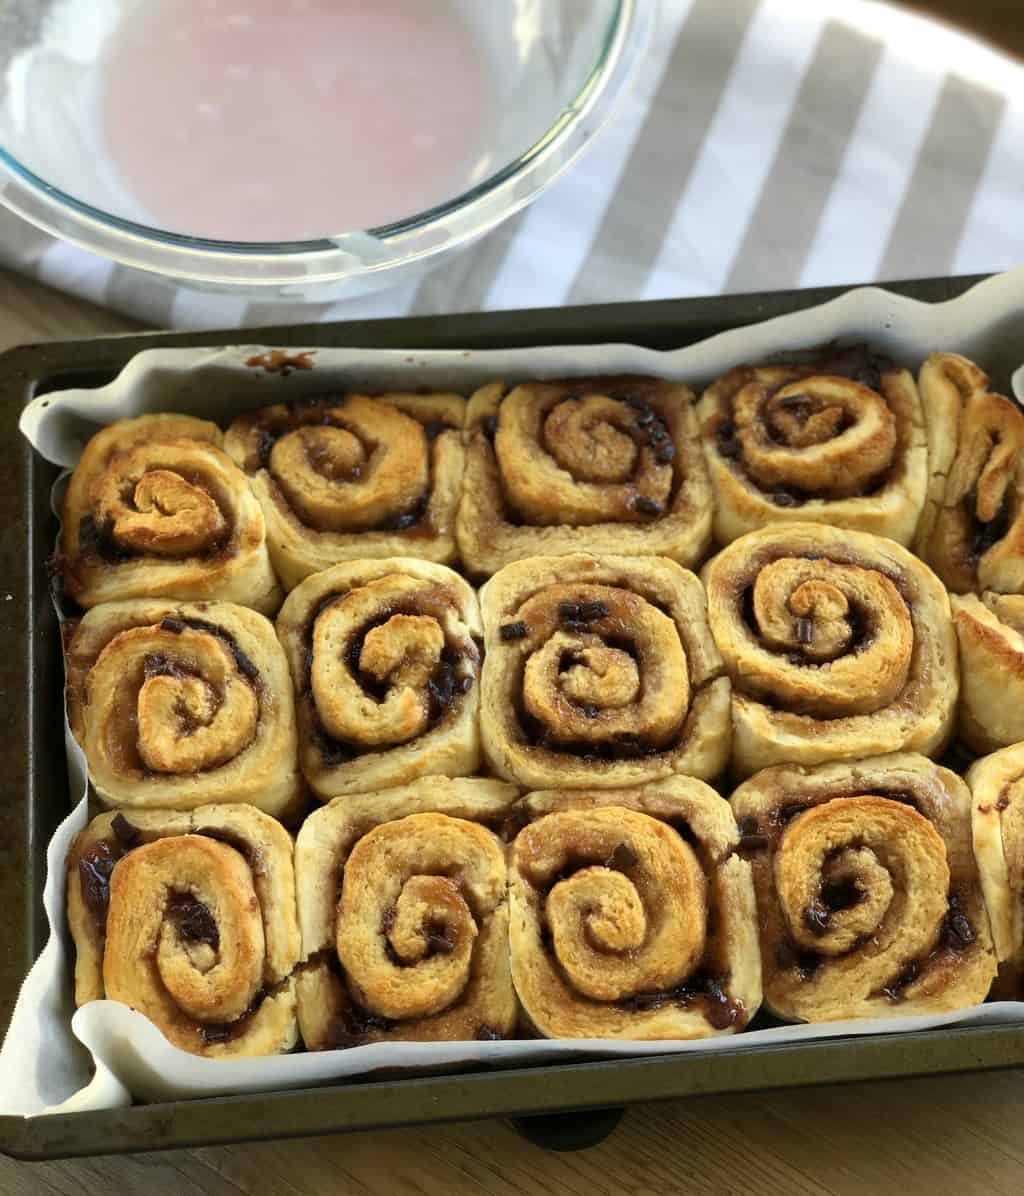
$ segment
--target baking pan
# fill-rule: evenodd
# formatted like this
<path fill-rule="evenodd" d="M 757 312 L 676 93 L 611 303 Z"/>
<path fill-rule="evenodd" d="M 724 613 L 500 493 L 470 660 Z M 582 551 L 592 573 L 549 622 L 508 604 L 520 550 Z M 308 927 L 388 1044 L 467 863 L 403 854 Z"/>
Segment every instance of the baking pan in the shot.
<path fill-rule="evenodd" d="M 1024 1064 L 1024 1027 L 999 1025 L 755 1048 L 740 1037 L 729 1052 L 471 1072 L 467 1074 L 354 1082 L 298 1091 L 186 1101 L 30 1119 L 0 1116 L 0 1150 L 17 1158 L 38 1159 L 192 1146 L 487 1117 L 540 1117 L 572 1111 L 603 1110 L 601 1117 L 531 1122 L 531 1136 L 561 1148 L 592 1142 L 615 1124 L 607 1109 L 640 1102 L 696 1095 L 1018 1066 Z M 35 457 L 16 429 L 19 413 L 30 398 L 59 388 L 105 385 L 138 351 L 158 347 L 232 344 L 242 335 L 237 330 L 195 334 L 146 334 L 16 348 L 0 358 L 0 695 L 0 768 L 7 782 L 0 813 L 0 1035 L 6 1030 L 20 982 L 43 946 L 47 928 L 41 900 L 47 841 L 70 807 L 63 740 L 62 673 L 57 622 L 50 602 L 46 566 L 57 528 L 48 501 L 56 469 Z M 272 328 L 243 334 L 245 339 L 278 345 L 416 349 L 521 347 L 573 343 L 629 342 L 662 350 L 681 347 L 722 331 L 821 304 L 845 288 L 705 299 Z M 888 285 L 892 291 L 935 303 L 959 295 L 979 278 L 948 278 Z"/>

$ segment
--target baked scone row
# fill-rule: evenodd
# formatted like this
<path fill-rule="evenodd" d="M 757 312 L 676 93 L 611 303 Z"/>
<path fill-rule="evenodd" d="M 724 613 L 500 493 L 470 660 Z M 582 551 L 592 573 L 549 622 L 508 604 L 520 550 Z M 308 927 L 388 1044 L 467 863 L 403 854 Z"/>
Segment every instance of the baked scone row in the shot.
<path fill-rule="evenodd" d="M 69 919 L 78 950 L 77 1003 L 106 995 L 147 1013 L 179 1047 L 216 1056 L 290 1049 L 296 1017 L 308 1049 L 329 1049 L 379 1041 L 497 1039 L 532 1032 L 551 1037 L 684 1040 L 743 1030 L 764 1000 L 783 1019 L 813 1021 L 944 1012 L 983 1001 L 996 973 L 996 957 L 1020 962 L 1020 919 L 1011 917 L 1021 868 L 1012 792 L 1022 765 L 995 757 L 977 769 L 974 820 L 981 879 L 972 849 L 970 792 L 961 778 L 918 755 L 896 754 L 848 763 L 763 769 L 725 799 L 696 778 L 674 777 L 636 789 L 535 792 L 520 798 L 512 786 L 488 779 L 431 777 L 391 790 L 337 799 L 308 817 L 293 845 L 275 820 L 246 806 L 102 815 L 77 839 L 69 860 Z M 998 929 L 994 948 L 982 885 Z"/>

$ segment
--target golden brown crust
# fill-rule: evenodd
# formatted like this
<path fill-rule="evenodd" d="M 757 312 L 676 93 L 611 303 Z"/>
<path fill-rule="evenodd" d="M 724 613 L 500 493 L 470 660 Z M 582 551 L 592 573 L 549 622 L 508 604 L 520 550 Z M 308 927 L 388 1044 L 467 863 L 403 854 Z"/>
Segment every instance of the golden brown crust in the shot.
<path fill-rule="evenodd" d="M 101 429 L 88 442 L 70 480 L 64 503 L 60 559 L 66 591 L 83 607 L 132 598 L 230 601 L 270 614 L 280 603 L 281 593 L 268 556 L 263 516 L 243 475 L 221 449 L 222 435 L 215 424 L 185 416 L 158 414 L 117 421 Z"/>
<path fill-rule="evenodd" d="M 623 376 L 527 383 L 509 390 L 501 383 L 488 384 L 472 396 L 466 421 L 466 474 L 456 531 L 462 557 L 470 574 L 481 578 L 518 559 L 583 552 L 665 556 L 691 567 L 702 559 L 710 541 L 711 492 L 697 439 L 692 392 L 683 385 L 652 378 Z"/>
<path fill-rule="evenodd" d="M 300 1027 L 307 1049 L 318 1050 L 385 1040 L 447 1041 L 510 1036 L 518 1013 L 508 963 L 508 918 L 505 846 L 495 831 L 503 826 L 517 792 L 510 786 L 486 779 L 429 777 L 403 787 L 336 800 L 308 817 L 296 842 L 296 872 L 304 964 L 298 990 Z"/>
<path fill-rule="evenodd" d="M 70 725 L 87 758 L 91 783 L 104 802 L 129 808 L 190 809 L 211 801 L 246 802 L 286 820 L 297 814 L 305 798 L 297 763 L 297 738 L 292 691 L 286 660 L 269 621 L 257 612 L 230 603 L 182 603 L 138 599 L 94 607 L 79 621 L 66 650 L 67 702 Z"/>
<path fill-rule="evenodd" d="M 841 351 L 834 362 L 736 367 L 705 391 L 698 406 L 700 432 L 715 495 L 714 535 L 721 545 L 770 522 L 815 522 L 879 534 L 909 545 L 924 501 L 927 481 L 927 454 L 920 398 L 912 376 L 905 370 L 867 362 L 851 376 L 841 376 Z"/>
<path fill-rule="evenodd" d="M 481 737 L 486 758 L 497 775 L 529 787 L 613 789 L 679 773 L 708 778 L 722 772 L 729 755 L 729 684 L 708 628 L 704 594 L 696 577 L 673 562 L 660 558 L 572 556 L 528 559 L 505 567 L 481 589 L 486 651 L 481 688 Z"/>
<path fill-rule="evenodd" d="M 635 789 L 603 793 L 538 792 L 525 797 L 518 808 L 527 822 L 513 843 L 510 863 L 511 945 L 513 978 L 524 1010 L 537 1030 L 548 1037 L 643 1039 L 695 1039 L 740 1031 L 755 1014 L 762 1000 L 755 906 L 749 866 L 735 855 L 739 835 L 727 803 L 705 784 L 692 778 L 676 777 Z"/>
<path fill-rule="evenodd" d="M 276 820 L 249 806 L 208 805 L 189 812 L 150 810 L 102 814 L 75 838 L 68 859 L 68 920 L 76 948 L 76 1005 L 104 997 L 117 1000 L 147 1015 L 176 1047 L 212 1058 L 266 1055 L 291 1050 L 298 1037 L 293 971 L 300 952 L 291 839 Z"/>
<path fill-rule="evenodd" d="M 337 563 L 361 558 L 414 557 L 449 564 L 455 557 L 454 525 L 464 467 L 461 437 L 466 401 L 456 394 L 393 394 L 373 395 L 349 394 L 263 408 L 236 418 L 225 436 L 225 447 L 231 458 L 247 473 L 266 520 L 271 559 L 287 591 L 304 578 Z"/>
<path fill-rule="evenodd" d="M 956 647 L 948 596 L 929 569 L 895 542 L 879 537 L 812 524 L 793 524 L 749 533 L 726 548 L 704 568 L 711 628 L 733 684 L 734 770 L 741 776 L 776 763 L 815 763 L 900 750 L 941 751 L 952 733 L 959 681 Z"/>
<path fill-rule="evenodd" d="M 980 599 L 974 595 L 953 596 L 951 600 L 960 653 L 961 686 L 959 724 L 960 737 L 972 750 L 980 755 L 1024 740 L 1024 595 L 1002 595 L 986 592 Z"/>
<path fill-rule="evenodd" d="M 762 770 L 739 787 L 730 799 L 741 831 L 741 852 L 752 862 L 760 922 L 765 1004 L 787 1020 L 822 1021 L 935 1013 L 972 1006 L 985 999 L 996 971 L 992 939 L 971 845 L 970 794 L 961 778 L 918 755 L 895 754 L 876 758 L 804 768 L 787 765 Z"/>
<path fill-rule="evenodd" d="M 301 769 L 321 800 L 403 784 L 426 774 L 462 775 L 474 772 L 479 762 L 478 714 L 481 628 L 476 596 L 465 580 L 444 566 L 408 558 L 347 562 L 307 578 L 289 594 L 278 618 L 278 633 L 287 655 L 297 697 Z"/>
<path fill-rule="evenodd" d="M 1024 744 L 1018 743 L 978 760 L 968 771 L 966 778 L 973 797 L 973 845 L 992 928 L 996 951 L 1001 967 L 994 995 L 1001 999 L 1019 1000 L 1024 998 Z"/>
<path fill-rule="evenodd" d="M 929 564 L 952 593 L 966 593 L 990 590 L 1002 593 L 1024 592 L 1024 416 L 1014 402 L 989 390 L 990 378 L 971 361 L 952 353 L 934 353 L 927 360 L 918 377 L 927 427 L 930 476 L 928 498 L 914 542 L 914 550 Z"/>

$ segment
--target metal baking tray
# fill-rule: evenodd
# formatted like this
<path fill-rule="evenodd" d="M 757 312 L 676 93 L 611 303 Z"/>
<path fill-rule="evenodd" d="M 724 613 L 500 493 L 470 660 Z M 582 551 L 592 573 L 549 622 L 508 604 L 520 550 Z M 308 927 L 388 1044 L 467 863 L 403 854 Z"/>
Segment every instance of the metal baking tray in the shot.
<path fill-rule="evenodd" d="M 56 529 L 48 497 L 57 470 L 35 456 L 16 430 L 19 412 L 33 396 L 66 387 L 103 386 L 139 351 L 155 347 L 231 344 L 243 339 L 282 346 L 331 346 L 423 349 L 521 347 L 574 343 L 633 343 L 660 349 L 678 348 L 722 331 L 820 304 L 846 288 L 731 297 L 276 328 L 191 334 L 145 334 L 21 347 L 0 356 L 0 695 L 0 772 L 6 779 L 0 812 L 0 1033 L 5 1032 L 21 980 L 44 944 L 46 923 L 41 900 L 47 841 L 70 806 L 63 740 L 60 641 L 45 570 Z M 527 1117 L 534 1137 L 563 1148 L 593 1141 L 615 1123 L 604 1111 L 635 1103 L 696 1095 L 1024 1066 L 1024 1026 L 997 1026 L 751 1048 L 738 1036 L 733 1050 L 711 1054 L 567 1064 L 407 1079 L 383 1078 L 287 1092 L 196 1100 L 27 1119 L 0 1116 L 0 1151 L 19 1158 L 41 1159 L 258 1140 L 476 1118 Z M 979 279 L 948 278 L 889 285 L 889 289 L 928 301 L 951 299 Z M 572 1122 L 543 1119 L 570 1110 L 585 1114 Z"/>

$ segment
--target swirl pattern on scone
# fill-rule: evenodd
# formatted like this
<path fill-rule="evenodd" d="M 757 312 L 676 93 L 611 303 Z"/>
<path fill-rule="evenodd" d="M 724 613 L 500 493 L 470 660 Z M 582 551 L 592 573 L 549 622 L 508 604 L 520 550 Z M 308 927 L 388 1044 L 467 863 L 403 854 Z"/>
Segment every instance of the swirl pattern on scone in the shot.
<path fill-rule="evenodd" d="M 72 475 L 65 497 L 59 559 L 65 591 L 84 608 L 116 600 L 150 597 L 234 602 L 271 614 L 280 603 L 281 593 L 268 556 L 263 515 L 246 479 L 221 448 L 223 436 L 215 424 L 183 415 L 155 414 L 113 422 L 90 438 Z"/>
<path fill-rule="evenodd" d="M 1024 1000 L 1024 744 L 1018 743 L 976 761 L 965 775 L 973 796 L 973 845 L 990 919 L 1000 970 L 993 994 L 997 999 Z"/>
<path fill-rule="evenodd" d="M 682 773 L 709 779 L 724 770 L 730 752 L 729 683 L 708 628 L 704 594 L 696 577 L 672 561 L 660 558 L 579 555 L 528 559 L 505 567 L 480 590 L 486 649 L 481 688 L 481 735 L 485 756 L 496 775 L 532 788 L 617 788 Z"/>
<path fill-rule="evenodd" d="M 336 800 L 309 816 L 296 839 L 296 870 L 303 959 L 298 984 L 299 1017 L 303 1040 L 312 1051 L 390 1040 L 444 1041 L 505 1038 L 512 1034 L 518 1014 L 509 968 L 506 848 L 500 834 L 517 792 L 510 786 L 489 779 L 428 777 L 403 787 Z"/>
<path fill-rule="evenodd" d="M 307 576 L 342 561 L 373 557 L 410 556 L 449 564 L 455 557 L 454 525 L 463 472 L 461 433 L 467 403 L 455 394 L 385 394 L 373 396 L 353 393 L 271 406 L 237 417 L 226 434 L 225 446 L 232 459 L 247 473 L 266 520 L 271 559 L 287 590 Z"/>
<path fill-rule="evenodd" d="M 466 475 L 456 528 L 461 555 L 472 576 L 484 577 L 516 559 L 582 552 L 665 556 L 689 567 L 702 561 L 710 541 L 711 495 L 697 433 L 692 392 L 683 385 L 654 378 L 622 376 L 525 383 L 508 390 L 501 382 L 482 387 L 471 399 L 466 421 Z"/>
<path fill-rule="evenodd" d="M 991 391 L 989 377 L 972 362 L 954 353 L 931 354 L 920 372 L 919 383 L 927 428 L 930 476 L 928 498 L 914 541 L 914 550 L 927 561 L 951 592 L 966 593 L 989 590 L 1004 593 L 1024 593 L 1024 414 L 1013 401 Z"/>
<path fill-rule="evenodd" d="M 271 623 L 255 611 L 229 603 L 186 604 L 146 599 L 103 604 L 88 611 L 75 627 L 66 649 L 67 705 L 70 725 L 87 758 L 91 782 L 103 802 L 128 808 L 189 809 L 212 801 L 248 803 L 286 820 L 299 812 L 305 796 L 298 764 L 294 704 L 287 663 Z"/>
<path fill-rule="evenodd" d="M 478 708 L 482 630 L 475 593 L 464 579 L 444 566 L 409 558 L 347 562 L 307 578 L 289 594 L 278 618 L 278 633 L 286 651 L 296 691 L 301 767 L 314 792 L 322 799 L 398 785 L 427 774 L 462 775 L 474 772 L 479 762 Z"/>
<path fill-rule="evenodd" d="M 149 1017 L 175 1047 L 214 1059 L 289 1052 L 299 1040 L 293 972 L 300 953 L 291 838 L 276 820 L 249 806 L 213 804 L 187 812 L 147 810 L 101 814 L 74 840 L 67 862 L 69 924 L 76 949 L 75 1004 L 106 998 L 119 1001 Z"/>
<path fill-rule="evenodd" d="M 704 569 L 711 628 L 731 679 L 734 738 L 733 767 L 740 776 L 775 763 L 811 764 L 904 750 L 936 754 L 947 744 L 953 729 L 959 680 L 956 645 L 948 595 L 928 567 L 890 539 L 813 524 L 788 524 L 748 533 L 720 552 Z"/>
<path fill-rule="evenodd" d="M 809 1022 L 947 1012 L 983 1002 L 996 972 L 989 922 L 971 846 L 970 795 L 964 782 L 953 773 L 914 753 L 893 755 L 814 767 L 776 766 L 757 773 L 734 792 L 731 801 L 741 832 L 740 852 L 752 862 L 758 904 L 765 1004 L 780 1017 Z"/>
<path fill-rule="evenodd" d="M 512 977 L 525 1012 L 536 1029 L 547 1037 L 642 1039 L 694 1039 L 742 1031 L 761 1004 L 761 984 L 755 901 L 749 865 L 736 854 L 739 837 L 728 803 L 702 781 L 677 776 L 636 789 L 599 793 L 553 791 L 528 794 L 517 811 L 527 822 L 513 842 L 510 863 Z"/>
<path fill-rule="evenodd" d="M 720 545 L 771 522 L 817 522 L 886 536 L 906 545 L 912 538 L 926 496 L 927 453 L 920 397 L 911 373 L 860 350 L 836 349 L 815 361 L 736 367 L 704 392 L 698 407 L 701 434 L 715 496 L 714 535 Z"/>

